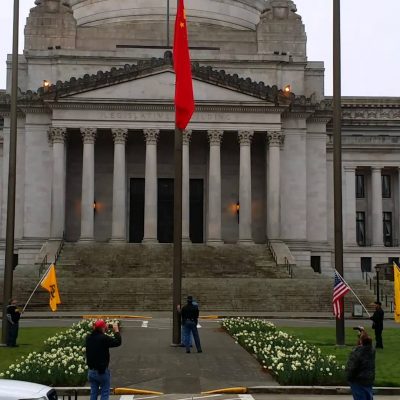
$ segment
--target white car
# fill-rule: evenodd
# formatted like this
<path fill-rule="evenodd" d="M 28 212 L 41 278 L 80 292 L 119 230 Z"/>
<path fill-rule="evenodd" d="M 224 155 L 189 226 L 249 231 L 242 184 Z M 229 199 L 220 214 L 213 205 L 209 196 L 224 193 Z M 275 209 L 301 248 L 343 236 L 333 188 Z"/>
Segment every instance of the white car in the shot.
<path fill-rule="evenodd" d="M 0 379 L 0 400 L 57 400 L 57 393 L 53 388 L 46 386 L 34 383 L 27 382 L 14 380 Z"/>

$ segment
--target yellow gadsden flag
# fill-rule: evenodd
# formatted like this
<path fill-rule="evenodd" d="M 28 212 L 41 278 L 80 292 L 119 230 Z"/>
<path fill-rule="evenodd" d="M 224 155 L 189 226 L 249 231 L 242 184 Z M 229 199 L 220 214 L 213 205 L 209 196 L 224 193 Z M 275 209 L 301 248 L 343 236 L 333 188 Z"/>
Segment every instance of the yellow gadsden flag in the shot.
<path fill-rule="evenodd" d="M 55 267 L 53 263 L 47 273 L 42 280 L 41 283 L 42 288 L 43 288 L 49 292 L 50 296 L 49 303 L 50 307 L 53 312 L 57 310 L 57 305 L 62 303 L 61 302 L 59 292 L 57 284 Z"/>
<path fill-rule="evenodd" d="M 394 303 L 395 301 L 394 313 L 395 321 L 399 323 L 400 323 L 400 267 L 395 264 L 397 263 L 393 263 L 394 273 Z"/>

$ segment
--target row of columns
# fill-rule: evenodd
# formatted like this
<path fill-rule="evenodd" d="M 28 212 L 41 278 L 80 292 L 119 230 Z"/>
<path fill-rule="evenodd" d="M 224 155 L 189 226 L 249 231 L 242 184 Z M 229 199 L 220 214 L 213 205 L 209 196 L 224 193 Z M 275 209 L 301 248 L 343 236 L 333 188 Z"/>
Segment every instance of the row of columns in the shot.
<path fill-rule="evenodd" d="M 128 130 L 124 128 L 114 128 L 112 132 L 114 143 L 112 229 L 111 242 L 126 242 L 126 145 Z M 222 243 L 221 208 L 221 144 L 224 134 L 223 130 L 209 130 L 208 134 L 209 146 L 209 178 L 208 199 L 207 242 L 211 244 Z M 65 210 L 65 143 L 67 136 L 66 128 L 52 128 L 49 132 L 49 138 L 53 146 L 53 168 L 51 234 L 51 238 L 61 238 L 64 232 Z M 95 175 L 94 148 L 97 132 L 96 128 L 81 128 L 83 146 L 81 225 L 81 241 L 94 241 L 94 179 Z M 143 133 L 146 141 L 144 226 L 144 243 L 157 243 L 157 143 L 160 131 L 156 129 L 145 129 Z M 239 196 L 240 211 L 239 228 L 239 243 L 252 243 L 252 196 L 251 173 L 251 144 L 255 131 L 239 130 L 238 137 L 240 148 Z M 278 239 L 280 232 L 280 148 L 283 143 L 284 136 L 282 132 L 267 132 L 268 149 L 267 188 L 267 234 L 270 239 Z M 183 134 L 182 241 L 189 242 L 189 235 L 189 146 L 192 132 L 184 129 Z"/>
<path fill-rule="evenodd" d="M 344 197 L 345 210 L 344 227 L 344 234 L 345 244 L 352 246 L 356 245 L 356 176 L 356 167 L 352 166 L 344 166 L 344 182 L 345 186 Z M 371 217 L 372 246 L 384 246 L 383 233 L 383 207 L 382 184 L 382 168 L 377 166 L 371 166 Z M 400 168 L 399 170 L 399 191 L 400 193 Z"/>

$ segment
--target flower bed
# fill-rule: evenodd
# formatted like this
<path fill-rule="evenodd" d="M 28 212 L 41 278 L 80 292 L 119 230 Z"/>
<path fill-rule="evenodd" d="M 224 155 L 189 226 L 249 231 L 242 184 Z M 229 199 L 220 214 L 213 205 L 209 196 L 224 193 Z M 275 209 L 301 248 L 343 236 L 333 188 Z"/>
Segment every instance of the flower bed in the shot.
<path fill-rule="evenodd" d="M 93 321 L 88 320 L 75 324 L 69 329 L 50 338 L 45 341 L 45 350 L 42 352 L 32 352 L 29 355 L 18 360 L 7 369 L 4 373 L 0 374 L 0 378 L 28 381 L 53 386 L 77 386 L 85 384 L 87 380 L 87 370 L 85 356 L 85 338 L 91 332 Z M 112 323 L 115 321 L 106 321 Z M 109 331 L 108 334 L 113 335 Z"/>
<path fill-rule="evenodd" d="M 230 318 L 224 320 L 222 325 L 235 340 L 238 343 L 257 358 L 264 368 L 270 371 L 270 372 L 280 384 L 287 385 L 334 385 L 345 384 L 344 365 L 339 364 L 336 360 L 335 356 L 323 356 L 320 349 L 286 333 L 278 330 L 272 323 L 256 319 Z"/>

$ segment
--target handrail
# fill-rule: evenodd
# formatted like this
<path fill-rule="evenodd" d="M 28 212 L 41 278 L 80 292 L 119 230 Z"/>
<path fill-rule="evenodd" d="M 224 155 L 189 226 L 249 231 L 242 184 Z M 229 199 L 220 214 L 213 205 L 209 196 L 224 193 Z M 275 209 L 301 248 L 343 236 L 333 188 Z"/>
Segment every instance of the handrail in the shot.
<path fill-rule="evenodd" d="M 271 241 L 268 240 L 268 247 L 275 262 L 277 263 L 277 256 L 273 247 Z"/>
<path fill-rule="evenodd" d="M 292 277 L 293 279 L 293 270 L 292 263 L 291 265 L 287 257 L 284 258 L 285 262 L 285 265 L 288 273 L 291 279 Z"/>
<path fill-rule="evenodd" d="M 41 277 L 43 273 L 47 268 L 49 263 L 48 260 L 48 255 L 46 254 L 43 258 L 39 268 L 39 278 Z M 60 243 L 54 257 L 54 264 L 56 264 L 59 258 L 65 243 L 64 238 L 60 241 Z"/>
<path fill-rule="evenodd" d="M 377 285 L 375 279 L 374 281 L 374 276 L 371 277 L 369 273 L 364 271 L 362 273 L 363 279 L 371 291 L 372 289 L 375 296 L 377 293 Z M 383 299 L 385 299 L 385 305 L 386 309 L 389 305 L 390 307 L 390 312 L 393 312 L 394 308 L 394 301 L 393 296 L 388 295 L 384 293 L 384 291 L 382 287 L 380 287 L 380 290 L 379 297 L 383 303 Z"/>

